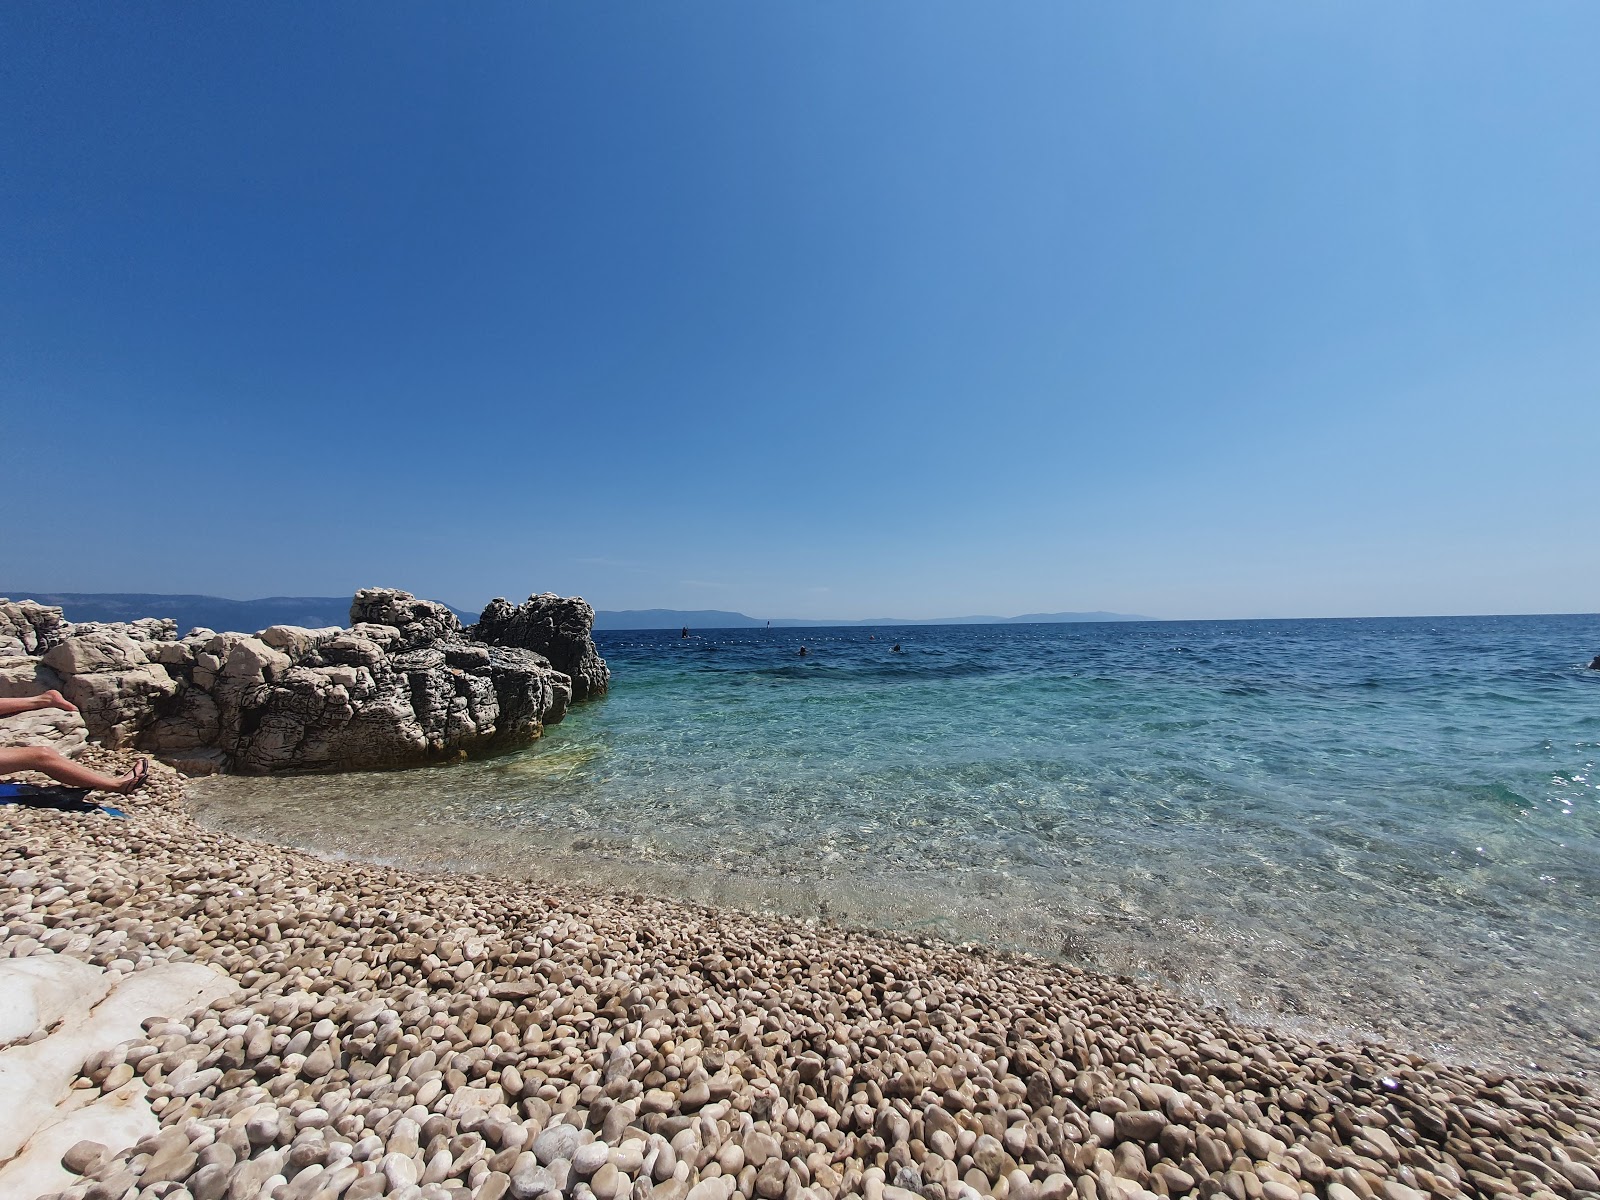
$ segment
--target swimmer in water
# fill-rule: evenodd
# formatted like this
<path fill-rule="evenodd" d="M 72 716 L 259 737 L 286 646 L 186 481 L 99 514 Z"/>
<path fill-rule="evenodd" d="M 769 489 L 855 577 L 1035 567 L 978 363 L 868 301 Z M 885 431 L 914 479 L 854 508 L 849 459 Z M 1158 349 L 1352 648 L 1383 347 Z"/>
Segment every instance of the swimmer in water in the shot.
<path fill-rule="evenodd" d="M 901 646 L 897 641 L 892 648 L 892 652 L 898 653 L 903 652 Z"/>
<path fill-rule="evenodd" d="M 808 655 L 808 650 L 806 646 L 801 646 L 798 652 L 799 656 L 804 656 Z"/>

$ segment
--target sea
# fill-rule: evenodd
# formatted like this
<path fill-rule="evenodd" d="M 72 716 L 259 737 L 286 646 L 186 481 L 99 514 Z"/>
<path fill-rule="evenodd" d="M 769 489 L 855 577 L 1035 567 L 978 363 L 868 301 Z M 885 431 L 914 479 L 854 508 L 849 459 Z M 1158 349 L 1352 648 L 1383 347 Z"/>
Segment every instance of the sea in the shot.
<path fill-rule="evenodd" d="M 597 633 L 613 674 L 610 694 L 576 707 L 530 749 L 498 758 L 406 772 L 202 781 L 193 804 L 204 824 L 336 856 L 596 885 L 926 938 L 1017 950 L 1171 987 L 1204 1005 L 1308 1039 L 1380 1039 L 1408 1051 L 1516 1070 L 1600 1076 L 1600 669 L 1600 616 L 1500 617 L 690 630 Z"/>

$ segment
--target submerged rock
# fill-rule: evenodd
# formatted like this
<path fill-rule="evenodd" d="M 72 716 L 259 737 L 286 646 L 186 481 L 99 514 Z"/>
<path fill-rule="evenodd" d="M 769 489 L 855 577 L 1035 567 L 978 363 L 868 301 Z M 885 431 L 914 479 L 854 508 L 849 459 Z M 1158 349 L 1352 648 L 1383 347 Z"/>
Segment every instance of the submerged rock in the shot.
<path fill-rule="evenodd" d="M 545 724 L 561 720 L 573 698 L 602 692 L 609 675 L 589 636 L 593 613 L 584 601 L 545 596 L 509 613 L 527 615 L 492 626 L 505 637 L 475 641 L 448 607 L 395 589 L 368 588 L 354 595 L 350 629 L 273 626 L 257 635 L 196 629 L 180 638 L 172 621 L 73 624 L 60 620 L 60 609 L 0 600 L 0 652 L 9 653 L 0 685 L 7 694 L 36 694 L 55 687 L 80 708 L 88 735 L 110 747 L 137 746 L 191 773 L 321 771 L 402 767 L 512 749 L 539 737 Z M 582 686 L 539 648 L 542 644 L 579 670 Z"/>

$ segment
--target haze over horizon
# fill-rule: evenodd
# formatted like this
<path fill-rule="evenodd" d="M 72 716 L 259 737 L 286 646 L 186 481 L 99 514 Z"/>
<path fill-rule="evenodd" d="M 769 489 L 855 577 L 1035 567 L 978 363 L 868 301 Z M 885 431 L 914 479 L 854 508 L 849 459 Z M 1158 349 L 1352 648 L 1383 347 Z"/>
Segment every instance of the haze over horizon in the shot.
<path fill-rule="evenodd" d="M 198 625 L 210 628 L 254 628 L 283 623 L 318 626 L 344 623 L 345 596 L 220 597 L 213 594 L 80 593 L 49 589 L 20 590 L 0 585 L 0 598 L 27 599 L 64 606 L 66 618 L 72 621 L 122 621 L 155 616 L 178 617 L 180 628 Z M 749 613 L 738 610 L 651 608 L 614 609 L 592 604 L 597 614 L 596 631 L 637 629 L 720 628 L 767 623 L 777 626 L 813 625 L 1018 623 L 1041 620 L 1045 623 L 1240 620 L 1334 620 L 1401 617 L 1584 616 L 1598 613 L 1543 614 L 1523 613 L 1309 614 L 1289 618 L 1267 613 L 1243 618 L 1164 617 L 1107 610 L 1041 610 L 1004 614 L 952 613 L 915 617 L 881 613 L 868 617 L 801 617 L 780 613 Z M 458 603 L 441 598 L 466 623 L 473 622 L 491 598 L 469 604 Z M 286 610 L 301 599 L 316 602 L 316 615 L 297 614 Z M 514 588 L 499 595 L 520 602 L 524 593 Z M 208 611 L 208 616 L 183 616 L 197 604 Z M 210 614 L 213 600 L 230 607 Z M 717 618 L 737 618 L 733 626 L 719 624 Z M 187 602 L 169 607 L 155 602 L 164 600 Z M 661 618 L 654 623 L 641 623 L 636 617 Z"/>
<path fill-rule="evenodd" d="M 0 142 L 0 464 L 13 500 L 0 578 L 61 591 L 323 596 L 394 585 L 471 610 L 493 596 L 555 590 L 612 610 L 664 607 L 842 619 L 1104 610 L 1177 618 L 1593 612 L 1599 603 L 1600 255 L 1600 73 L 1592 69 L 1600 10 L 1587 4 L 1221 5 L 1187 8 L 914 5 L 750 7 L 715 1 L 691 7 L 75 8 L 27 3 L 1 7 Z"/>

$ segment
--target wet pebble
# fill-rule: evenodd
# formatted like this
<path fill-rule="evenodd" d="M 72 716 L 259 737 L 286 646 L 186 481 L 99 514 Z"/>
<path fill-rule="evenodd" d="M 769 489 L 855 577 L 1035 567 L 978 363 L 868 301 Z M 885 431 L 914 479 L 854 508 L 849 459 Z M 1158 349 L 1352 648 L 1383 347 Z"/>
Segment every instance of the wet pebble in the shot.
<path fill-rule="evenodd" d="M 1146 1200 L 1151 1194 L 1235 1200 L 1410 1200 L 1517 1194 L 1555 1200 L 1596 1192 L 1600 1109 L 1582 1081 L 1486 1072 L 1365 1045 L 1314 1043 L 1230 1021 L 1156 989 L 1023 957 L 887 938 L 640 897 L 328 862 L 197 828 L 178 805 L 178 784 L 162 772 L 116 828 L 67 814 L 10 813 L 0 863 L 5 953 L 64 953 L 122 971 L 167 958 L 199 958 L 232 975 L 240 991 L 210 1008 L 154 1022 L 124 1047 L 84 1065 L 82 1099 L 148 1080 L 163 1131 L 135 1147 L 72 1146 L 62 1162 L 82 1175 L 71 1200 L 536 1200 L 812 1200 L 849 1195 L 878 1200 Z"/>

